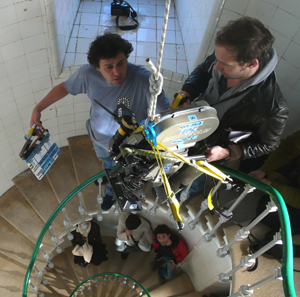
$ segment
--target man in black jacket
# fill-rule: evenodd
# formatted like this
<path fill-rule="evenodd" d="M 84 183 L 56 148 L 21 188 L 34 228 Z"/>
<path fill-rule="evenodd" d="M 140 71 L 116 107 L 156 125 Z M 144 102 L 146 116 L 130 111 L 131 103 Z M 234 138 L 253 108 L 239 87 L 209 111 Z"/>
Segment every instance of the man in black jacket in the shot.
<path fill-rule="evenodd" d="M 276 81 L 274 70 L 278 61 L 276 51 L 272 46 L 274 39 L 270 32 L 259 20 L 247 17 L 243 17 L 235 21 L 231 21 L 217 33 L 215 41 L 215 52 L 196 68 L 185 82 L 179 93 L 191 97 L 192 105 L 196 105 L 198 100 L 204 100 L 216 109 L 220 123 L 216 131 L 205 140 L 209 148 L 205 154 L 208 162 L 218 161 L 241 160 L 259 157 L 269 153 L 277 148 L 288 116 L 288 107 Z M 203 190 L 203 177 L 201 176 L 193 182 L 190 192 L 190 198 Z M 239 142 L 232 140 L 235 131 L 247 132 L 248 137 Z"/>

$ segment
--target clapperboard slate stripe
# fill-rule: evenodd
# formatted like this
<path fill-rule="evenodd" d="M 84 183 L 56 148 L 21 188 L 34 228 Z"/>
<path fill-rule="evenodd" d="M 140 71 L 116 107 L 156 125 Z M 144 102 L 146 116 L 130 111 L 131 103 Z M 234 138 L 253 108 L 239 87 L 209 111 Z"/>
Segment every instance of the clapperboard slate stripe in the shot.
<path fill-rule="evenodd" d="M 47 133 L 37 147 L 34 150 L 26 160 L 26 162 L 28 166 L 38 179 L 39 180 L 41 180 L 46 173 L 60 154 L 61 152 L 56 143 L 52 141 L 50 137 L 50 133 Z"/>

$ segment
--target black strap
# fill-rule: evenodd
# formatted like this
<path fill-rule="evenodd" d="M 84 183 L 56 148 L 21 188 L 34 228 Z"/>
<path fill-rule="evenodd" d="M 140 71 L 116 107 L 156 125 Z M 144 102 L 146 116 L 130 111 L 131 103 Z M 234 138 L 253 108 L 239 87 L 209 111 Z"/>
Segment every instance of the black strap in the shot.
<path fill-rule="evenodd" d="M 116 17 L 116 24 L 120 29 L 125 31 L 132 30 L 136 29 L 139 25 L 139 23 L 135 18 L 137 17 L 137 13 L 136 12 L 128 2 L 124 1 L 130 8 L 130 13 L 129 17 L 137 24 L 122 26 L 119 25 L 119 16 Z"/>
<path fill-rule="evenodd" d="M 132 235 L 131 233 L 130 235 L 133 241 L 136 248 L 139 249 L 140 249 L 138 245 L 138 244 L 137 240 L 136 242 Z"/>

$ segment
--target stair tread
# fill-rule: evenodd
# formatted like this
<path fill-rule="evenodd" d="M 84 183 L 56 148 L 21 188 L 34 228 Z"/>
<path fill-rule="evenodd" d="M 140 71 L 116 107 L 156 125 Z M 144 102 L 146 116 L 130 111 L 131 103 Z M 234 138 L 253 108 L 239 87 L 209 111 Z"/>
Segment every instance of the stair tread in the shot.
<path fill-rule="evenodd" d="M 21 264 L 17 264 L 12 260 L 5 257 L 0 254 L 0 296 L 18 297 L 22 295 L 23 284 L 24 282 L 24 277 L 26 273 L 27 267 Z M 37 286 L 37 278 L 33 275 L 32 279 L 32 283 Z M 32 290 L 29 288 L 28 292 L 30 293 L 29 296 L 32 296 Z"/>
<path fill-rule="evenodd" d="M 0 216 L 0 227 L 1 225 L 0 232 L 0 250 L 2 254 L 13 259 L 26 266 L 28 266 L 35 245 L 26 237 L 16 229 L 4 219 Z M 38 268 L 41 269 L 46 265 L 46 261 L 45 261 L 39 252 L 36 262 Z M 23 248 L 20 252 L 20 245 Z"/>
<path fill-rule="evenodd" d="M 232 288 L 232 293 L 237 292 L 240 287 L 245 284 L 253 284 L 269 275 L 273 274 L 275 269 L 280 266 L 277 260 L 271 256 L 263 255 L 258 258 L 258 266 L 256 270 L 251 272 L 247 272 L 245 268 L 240 269 L 233 275 Z M 260 290 L 255 290 L 251 296 L 257 297 L 260 296 L 284 296 L 282 282 L 274 280 L 265 284 L 258 289 Z M 248 254 L 247 249 L 249 245 L 249 240 L 244 240 L 235 243 L 230 249 L 231 256 L 233 268 L 239 264 L 242 257 Z M 229 242 L 234 239 L 234 235 L 239 228 L 238 226 L 230 226 L 232 227 L 223 228 Z M 255 232 L 255 229 L 260 229 L 260 226 L 256 226 L 250 231 L 256 234 L 261 231 Z M 294 258 L 294 262 L 298 261 L 298 268 L 300 263 L 300 258 Z M 299 284 L 300 277 L 298 277 L 298 282 Z M 297 284 L 296 278 L 294 284 Z"/>
<path fill-rule="evenodd" d="M 78 136 L 69 138 L 68 137 L 69 147 L 71 153 L 76 175 L 78 184 L 80 184 L 87 180 L 87 179 L 103 170 L 102 162 L 98 159 L 95 153 L 92 142 L 87 134 L 82 136 Z M 96 206 L 96 199 L 99 189 L 93 183 L 88 186 L 82 191 L 86 208 L 88 212 L 94 211 Z"/>
<path fill-rule="evenodd" d="M 51 215 L 59 204 L 57 199 L 47 179 L 38 180 L 32 173 L 29 169 L 26 170 L 12 179 L 18 189 L 22 194 L 28 201 L 37 212 L 45 223 Z M 60 212 L 57 217 L 53 223 L 54 231 L 57 233 L 54 235 L 58 236 L 62 234 L 65 229 L 63 225 L 63 217 Z"/>
<path fill-rule="evenodd" d="M 167 296 L 172 296 L 180 294 L 190 293 L 195 291 L 194 287 L 187 273 L 184 273 L 179 276 L 174 278 L 163 285 L 155 289 L 150 292 L 151 297 L 158 297 L 162 295 Z"/>
<path fill-rule="evenodd" d="M 60 276 L 62 280 L 60 281 L 59 282 L 59 286 L 63 289 L 64 289 L 70 294 L 75 288 L 83 279 L 79 279 L 77 273 L 77 267 L 79 268 L 78 270 L 85 271 L 84 269 L 73 263 L 74 259 L 74 255 L 73 257 L 72 252 L 73 247 L 69 247 L 64 251 L 60 254 L 56 255 L 51 261 L 54 265 L 54 269 Z M 53 269 L 48 269 L 53 272 Z M 84 275 L 85 278 L 88 275 Z M 67 286 L 64 285 L 67 283 Z M 66 288 L 68 287 L 69 289 Z"/>
<path fill-rule="evenodd" d="M 60 147 L 61 153 L 59 157 L 49 170 L 46 175 L 58 200 L 61 202 L 65 198 L 66 198 L 68 194 L 78 186 L 78 183 L 76 177 L 72 159 L 69 147 Z M 68 217 L 72 221 L 78 220 L 78 209 L 80 205 L 79 203 L 79 199 L 73 199 L 66 205 L 66 210 Z"/>
<path fill-rule="evenodd" d="M 18 189 L 14 186 L 1 196 L 0 203 L 0 212 L 1 216 L 5 218 L 8 222 L 23 234 L 30 240 L 34 243 L 36 242 L 41 231 L 45 224 L 21 193 L 17 190 Z M 51 240 L 50 235 L 46 232 L 43 242 L 45 247 L 52 250 L 54 246 L 53 242 Z M 15 211 L 19 209 L 21 211 Z"/>
<path fill-rule="evenodd" d="M 208 296 L 207 293 L 203 293 L 196 291 L 194 292 L 182 295 L 177 296 L 180 297 L 202 297 L 205 296 L 203 295 Z"/>
<path fill-rule="evenodd" d="M 216 238 L 218 241 L 220 247 L 224 246 L 225 244 L 224 238 L 224 234 L 222 226 L 220 226 L 215 232 Z M 218 215 L 214 215 L 208 214 L 210 215 L 206 215 L 205 217 L 209 224 L 210 224 L 211 228 L 215 228 L 214 227 L 219 221 L 219 217 Z"/>
<path fill-rule="evenodd" d="M 210 296 L 206 294 L 208 293 L 201 293 L 197 291 L 194 292 L 182 295 L 177 296 L 180 297 L 197 297 Z"/>

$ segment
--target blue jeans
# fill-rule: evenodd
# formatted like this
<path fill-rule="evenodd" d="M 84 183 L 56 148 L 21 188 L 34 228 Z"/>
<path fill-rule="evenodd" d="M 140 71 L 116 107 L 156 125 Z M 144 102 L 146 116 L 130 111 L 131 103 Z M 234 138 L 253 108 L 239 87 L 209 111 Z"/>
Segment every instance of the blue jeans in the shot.
<path fill-rule="evenodd" d="M 105 149 L 98 145 L 94 143 L 93 144 L 94 148 L 97 156 L 100 161 L 103 161 L 103 165 L 104 169 L 111 168 L 109 167 L 115 166 L 115 164 L 113 160 L 110 157 L 108 153 Z M 114 196 L 113 191 L 110 184 L 107 184 L 106 194 L 111 195 L 109 196 Z"/>
<path fill-rule="evenodd" d="M 173 262 L 169 260 L 173 260 L 173 257 L 164 255 L 166 256 L 164 256 L 162 257 L 160 261 L 159 261 L 155 259 L 155 264 L 158 266 L 162 265 L 163 262 L 167 263 L 165 267 L 159 267 L 158 270 L 158 274 L 161 278 L 170 279 L 174 278 L 175 273 L 176 269 L 176 268 L 173 270 L 171 270 L 171 266 Z"/>

